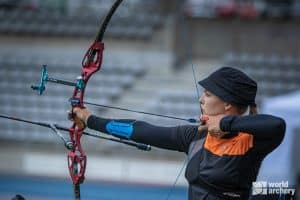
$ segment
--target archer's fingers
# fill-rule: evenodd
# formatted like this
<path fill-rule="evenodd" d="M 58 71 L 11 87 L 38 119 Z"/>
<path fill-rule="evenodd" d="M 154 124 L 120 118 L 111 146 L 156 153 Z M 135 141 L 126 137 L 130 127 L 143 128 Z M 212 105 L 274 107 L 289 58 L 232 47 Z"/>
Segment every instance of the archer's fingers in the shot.
<path fill-rule="evenodd" d="M 198 128 L 198 133 L 207 132 L 208 130 L 208 126 L 204 124 L 205 125 L 200 125 Z"/>
<path fill-rule="evenodd" d="M 83 118 L 83 114 L 80 108 L 74 108 L 70 111 L 68 111 L 69 120 L 74 121 L 80 129 L 84 129 L 86 128 L 86 124 Z"/>

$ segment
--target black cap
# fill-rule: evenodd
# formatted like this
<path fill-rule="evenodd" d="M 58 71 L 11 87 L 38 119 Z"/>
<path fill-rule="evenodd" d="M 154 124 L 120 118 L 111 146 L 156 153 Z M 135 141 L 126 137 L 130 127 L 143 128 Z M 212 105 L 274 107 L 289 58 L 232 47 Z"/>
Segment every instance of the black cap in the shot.
<path fill-rule="evenodd" d="M 206 78 L 198 82 L 204 88 L 220 98 L 225 102 L 232 103 L 238 105 L 256 105 L 255 100 L 257 89 L 257 83 L 244 73 L 236 68 L 228 67 L 222 67 L 210 75 Z"/>

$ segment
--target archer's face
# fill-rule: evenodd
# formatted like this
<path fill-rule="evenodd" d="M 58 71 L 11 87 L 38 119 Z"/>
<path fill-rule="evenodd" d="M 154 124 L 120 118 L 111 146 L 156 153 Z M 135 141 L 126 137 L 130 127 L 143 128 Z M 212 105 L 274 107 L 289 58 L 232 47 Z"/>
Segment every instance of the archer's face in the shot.
<path fill-rule="evenodd" d="M 225 102 L 218 97 L 216 96 L 212 93 L 206 90 L 205 90 L 199 99 L 200 103 L 201 110 L 203 115 L 212 115 L 225 114 Z"/>

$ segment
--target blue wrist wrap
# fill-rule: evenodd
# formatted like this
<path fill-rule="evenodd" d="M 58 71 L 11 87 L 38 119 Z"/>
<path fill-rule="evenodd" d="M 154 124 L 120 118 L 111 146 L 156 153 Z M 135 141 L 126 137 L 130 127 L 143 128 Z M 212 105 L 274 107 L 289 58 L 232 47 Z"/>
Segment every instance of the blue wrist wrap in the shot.
<path fill-rule="evenodd" d="M 111 134 L 121 138 L 130 139 L 133 132 L 133 126 L 132 124 L 120 122 L 110 121 L 106 126 L 106 130 Z"/>

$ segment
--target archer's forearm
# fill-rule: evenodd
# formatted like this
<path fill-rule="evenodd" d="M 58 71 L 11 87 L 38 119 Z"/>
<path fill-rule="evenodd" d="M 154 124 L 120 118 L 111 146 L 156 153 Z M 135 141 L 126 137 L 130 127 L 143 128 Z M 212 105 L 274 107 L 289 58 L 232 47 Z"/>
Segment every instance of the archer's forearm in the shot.
<path fill-rule="evenodd" d="M 179 150 L 178 140 L 177 133 L 177 127 L 167 127 L 155 126 L 146 122 L 127 119 L 110 119 L 102 118 L 91 115 L 87 122 L 88 129 L 89 128 L 108 134 L 112 135 L 119 138 L 131 140 L 142 143 L 144 143 L 161 148 L 175 150 Z"/>

